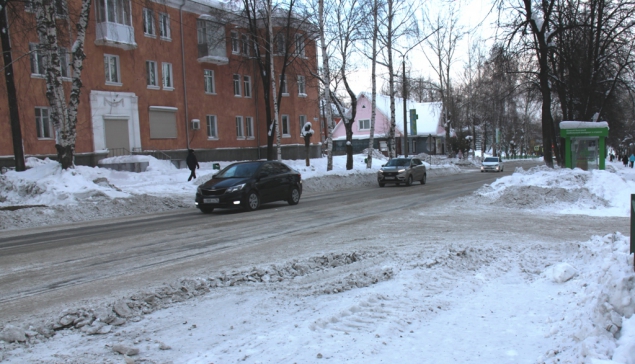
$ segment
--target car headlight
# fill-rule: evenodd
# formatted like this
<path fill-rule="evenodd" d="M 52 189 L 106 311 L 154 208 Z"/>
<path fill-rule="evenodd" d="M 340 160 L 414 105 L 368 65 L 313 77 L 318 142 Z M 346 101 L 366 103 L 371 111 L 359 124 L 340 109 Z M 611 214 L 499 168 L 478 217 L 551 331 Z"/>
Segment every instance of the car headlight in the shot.
<path fill-rule="evenodd" d="M 401 169 L 397 171 L 399 172 L 397 173 L 401 173 L 405 172 L 405 169 Z"/>
<path fill-rule="evenodd" d="M 378 173 L 383 174 L 384 172 L 384 171 L 380 169 L 378 172 Z"/>
<path fill-rule="evenodd" d="M 231 187 L 226 190 L 226 193 L 230 193 L 241 190 L 245 185 L 245 183 L 241 184 L 234 186 Z"/>

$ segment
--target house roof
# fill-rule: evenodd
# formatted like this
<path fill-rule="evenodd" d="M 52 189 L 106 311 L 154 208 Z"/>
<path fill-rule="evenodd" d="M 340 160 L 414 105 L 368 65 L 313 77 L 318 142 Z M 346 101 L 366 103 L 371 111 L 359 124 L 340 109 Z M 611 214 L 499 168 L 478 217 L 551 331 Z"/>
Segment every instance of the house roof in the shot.
<path fill-rule="evenodd" d="M 416 135 L 422 135 L 445 136 L 445 129 L 439 124 L 442 108 L 442 102 L 435 102 L 417 103 L 407 99 L 406 104 L 408 123 L 408 135 L 414 135 L 410 127 L 409 118 L 409 109 L 415 109 L 418 117 L 416 125 Z M 395 97 L 395 120 L 398 131 L 403 135 L 403 98 Z M 376 97 L 376 105 L 377 109 L 388 118 L 390 117 L 390 97 L 378 94 Z M 358 94 L 358 99 L 363 96 L 372 102 L 372 94 L 365 92 Z"/>

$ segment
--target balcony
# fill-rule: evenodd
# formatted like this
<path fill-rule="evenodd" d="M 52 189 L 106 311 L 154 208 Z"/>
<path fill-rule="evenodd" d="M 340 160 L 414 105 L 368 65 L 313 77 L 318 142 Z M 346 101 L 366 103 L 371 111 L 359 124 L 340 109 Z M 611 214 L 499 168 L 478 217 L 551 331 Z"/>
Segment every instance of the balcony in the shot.
<path fill-rule="evenodd" d="M 197 59 L 199 63 L 209 63 L 219 65 L 225 65 L 229 63 L 229 60 L 226 54 L 224 47 L 218 47 L 218 45 L 206 43 L 201 43 L 203 44 L 198 44 L 198 59 Z"/>
<path fill-rule="evenodd" d="M 120 48 L 126 50 L 130 50 L 138 48 L 134 36 L 134 27 L 122 24 L 110 22 L 102 22 L 96 24 L 96 35 L 95 44 L 99 46 L 108 46 Z"/>

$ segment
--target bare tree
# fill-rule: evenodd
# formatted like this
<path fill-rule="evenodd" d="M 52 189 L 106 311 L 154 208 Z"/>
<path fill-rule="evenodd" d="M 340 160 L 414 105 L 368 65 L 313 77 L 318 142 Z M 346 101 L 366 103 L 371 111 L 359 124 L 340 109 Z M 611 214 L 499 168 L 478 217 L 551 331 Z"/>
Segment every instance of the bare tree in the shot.
<path fill-rule="evenodd" d="M 82 83 L 81 76 L 83 65 L 83 61 L 86 57 L 84 53 L 84 43 L 91 6 L 91 0 L 82 0 L 81 7 L 77 18 L 74 22 L 75 26 L 75 33 L 68 34 L 69 38 L 75 37 L 71 50 L 72 86 L 67 104 L 66 97 L 62 83 L 62 65 L 60 55 L 62 50 L 59 44 L 59 33 L 65 31 L 63 27 L 59 28 L 56 20 L 58 10 L 55 0 L 33 0 L 32 4 L 36 20 L 36 29 L 40 41 L 37 52 L 43 56 L 46 79 L 46 93 L 51 109 L 51 119 L 54 125 L 57 157 L 63 169 L 74 167 L 74 153 L 76 141 L 77 110 L 79 105 Z"/>
<path fill-rule="evenodd" d="M 372 3 L 373 29 L 372 27 L 372 47 L 371 60 L 372 64 L 371 69 L 371 96 L 372 100 L 371 111 L 371 115 L 368 150 L 367 157 L 367 168 L 372 168 L 372 159 L 374 148 L 374 138 L 376 114 L 377 77 L 376 73 L 377 57 L 377 50 L 378 26 L 379 7 L 378 0 L 373 0 Z"/>
<path fill-rule="evenodd" d="M 263 97 L 265 105 L 265 116 L 267 120 L 267 160 L 274 160 L 274 139 L 276 143 L 277 159 L 281 159 L 281 152 L 278 122 L 278 113 L 282 103 L 283 85 L 286 81 L 290 70 L 294 69 L 298 70 L 308 68 L 308 61 L 303 57 L 306 45 L 306 41 L 314 38 L 316 30 L 310 20 L 312 15 L 299 6 L 299 0 L 290 0 L 285 3 L 274 4 L 271 0 L 242 0 L 243 12 L 227 20 L 239 23 L 246 23 L 254 53 L 250 60 L 256 63 L 259 70 L 258 74 L 263 86 Z M 276 83 L 280 83 L 280 87 L 276 87 Z"/>
<path fill-rule="evenodd" d="M 328 133 L 327 134 L 327 171 L 331 171 L 333 169 L 332 140 L 334 127 L 333 123 L 331 103 L 331 92 L 330 88 L 331 82 L 331 75 L 329 66 L 329 55 L 326 38 L 326 27 L 324 0 L 318 0 L 319 11 L 318 9 L 319 18 L 318 16 L 320 39 L 320 46 L 322 54 L 322 66 L 321 75 L 319 76 L 324 89 L 324 98 L 326 106 L 324 112 L 324 116 L 326 119 Z"/>
<path fill-rule="evenodd" d="M 395 107 L 396 83 L 395 79 L 396 71 L 393 57 L 396 49 L 399 45 L 399 41 L 403 41 L 407 36 L 416 39 L 418 35 L 418 29 L 411 4 L 407 1 L 390 0 L 386 0 L 384 16 L 380 18 L 379 26 L 378 39 L 381 49 L 380 58 L 377 62 L 387 68 L 388 72 L 388 79 L 390 103 L 390 117 L 391 121 L 388 139 L 388 145 L 390 157 L 392 158 L 396 157 L 395 129 L 396 129 Z"/>
<path fill-rule="evenodd" d="M 537 2 L 530 0 L 522 0 L 511 4 L 513 17 L 512 21 L 504 26 L 509 30 L 507 37 L 510 44 L 515 38 L 520 41 L 519 52 L 531 52 L 535 58 L 537 69 L 537 83 L 542 96 L 541 118 L 542 126 L 542 135 L 544 150 L 544 162 L 549 167 L 553 167 L 553 157 L 555 152 L 556 162 L 561 165 L 563 161 L 560 150 L 552 113 L 552 102 L 550 55 L 553 51 L 552 42 L 563 28 L 555 24 L 557 0 L 544 0 Z"/>
<path fill-rule="evenodd" d="M 344 107 L 338 99 L 334 98 L 332 100 L 342 118 L 346 133 L 346 152 L 347 158 L 346 169 L 350 171 L 353 167 L 353 152 L 352 139 L 353 133 L 352 126 L 356 116 L 357 100 L 357 96 L 352 89 L 349 80 L 349 69 L 352 57 L 357 49 L 357 43 L 362 40 L 362 35 L 361 31 L 365 17 L 364 11 L 365 9 L 358 0 L 335 0 L 335 5 L 333 11 L 334 22 L 333 35 L 336 52 L 340 65 L 338 76 L 342 82 L 350 102 L 349 112 L 346 112 Z"/>
<path fill-rule="evenodd" d="M 443 124 L 446 132 L 445 141 L 445 154 L 451 153 L 450 140 L 452 125 L 452 113 L 454 106 L 454 100 L 452 78 L 452 67 L 455 61 L 455 55 L 458 42 L 463 38 L 463 33 L 458 24 L 458 15 L 454 7 L 450 6 L 446 15 L 438 14 L 435 20 L 426 15 L 426 22 L 432 31 L 437 30 L 426 43 L 436 58 L 429 57 L 428 53 L 424 52 L 425 57 L 436 74 L 438 81 L 437 87 L 443 106 L 442 112 Z"/>

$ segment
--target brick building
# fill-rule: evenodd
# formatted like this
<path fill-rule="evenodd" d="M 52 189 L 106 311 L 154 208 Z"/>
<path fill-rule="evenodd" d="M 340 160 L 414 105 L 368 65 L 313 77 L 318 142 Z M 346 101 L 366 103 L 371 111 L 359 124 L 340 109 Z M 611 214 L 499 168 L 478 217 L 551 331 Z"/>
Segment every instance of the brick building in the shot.
<path fill-rule="evenodd" d="M 196 149 L 200 161 L 257 159 L 266 157 L 267 131 L 262 81 L 255 56 L 255 44 L 251 40 L 246 21 L 214 0 L 206 5 L 196 1 L 138 2 L 127 0 L 93 0 L 86 38 L 81 100 L 79 104 L 75 164 L 96 165 L 97 161 L 110 155 L 159 153 L 178 159 L 184 158 L 188 148 Z M 35 30 L 35 15 L 21 2 L 8 9 L 14 73 L 25 156 L 56 157 L 54 131 L 49 117 L 43 61 L 37 51 L 38 36 Z M 276 85 L 284 89 L 280 110 L 280 129 L 282 133 L 283 159 L 304 158 L 304 143 L 299 130 L 306 121 L 312 121 L 316 136 L 320 134 L 317 80 L 309 75 L 317 68 L 316 47 L 312 37 L 301 27 L 293 30 L 281 28 L 275 23 L 277 53 L 274 59 L 276 74 L 280 74 L 284 48 L 292 55 L 283 81 Z M 3 73 L 0 80 L 0 165 L 14 166 L 6 85 Z M 81 5 L 79 0 L 57 0 L 59 4 L 58 29 L 71 29 L 74 13 Z M 62 66 L 62 73 L 68 75 L 64 87 L 70 92 L 71 67 Z M 320 155 L 319 140 L 312 140 L 311 158 Z M 73 40 L 60 32 L 60 42 L 70 49 Z M 63 52 L 62 56 L 67 66 L 70 52 Z"/>

